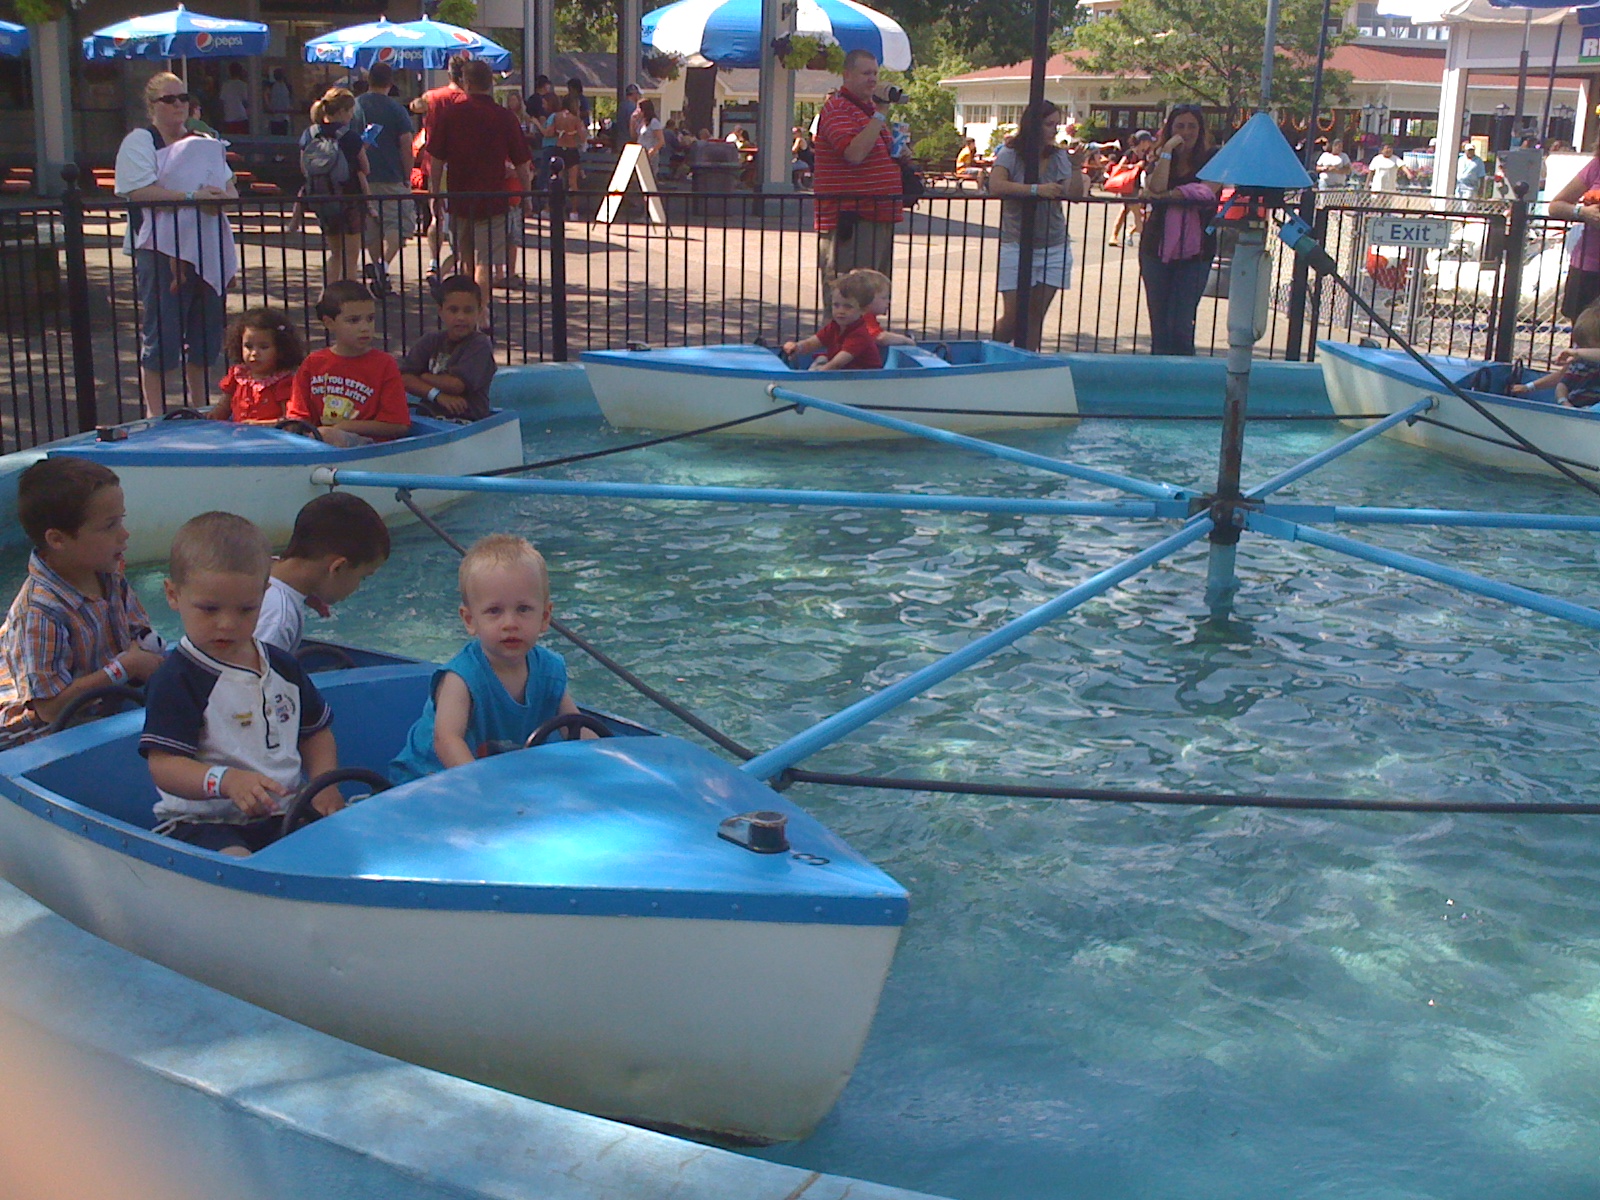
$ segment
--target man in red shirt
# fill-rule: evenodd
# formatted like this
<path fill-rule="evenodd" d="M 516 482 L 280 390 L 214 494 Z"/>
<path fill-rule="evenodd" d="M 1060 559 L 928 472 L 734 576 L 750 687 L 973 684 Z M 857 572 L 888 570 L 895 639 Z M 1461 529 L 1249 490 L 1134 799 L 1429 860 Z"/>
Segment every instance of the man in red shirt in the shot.
<path fill-rule="evenodd" d="M 818 116 L 813 177 L 815 226 L 818 236 L 818 265 L 825 283 L 861 266 L 892 275 L 894 225 L 903 220 L 901 171 L 891 153 L 892 137 L 888 130 L 888 104 L 875 98 L 879 66 L 871 52 L 855 49 L 845 56 L 842 87 L 823 104 Z"/>
<path fill-rule="evenodd" d="M 465 54 L 456 54 L 448 61 L 449 81 L 446 85 L 426 91 L 409 105 L 411 113 L 422 117 L 423 147 L 426 150 L 440 111 L 467 98 L 462 81 L 465 67 L 470 60 Z M 427 231 L 431 257 L 429 275 L 436 280 L 439 270 L 442 241 L 449 236 L 443 199 L 433 199 L 433 218 Z"/>
<path fill-rule="evenodd" d="M 428 139 L 432 191 L 443 192 L 446 170 L 449 175 L 451 234 L 460 273 L 473 275 L 484 296 L 483 321 L 487 326 L 492 269 L 507 263 L 507 213 L 512 207 L 521 208 L 521 198 L 506 192 L 506 163 L 513 165 L 520 193 L 529 191 L 531 152 L 517 116 L 494 101 L 493 72 L 486 62 L 472 59 L 463 70 L 466 100 L 441 109 Z M 491 193 L 477 197 L 461 193 Z"/>

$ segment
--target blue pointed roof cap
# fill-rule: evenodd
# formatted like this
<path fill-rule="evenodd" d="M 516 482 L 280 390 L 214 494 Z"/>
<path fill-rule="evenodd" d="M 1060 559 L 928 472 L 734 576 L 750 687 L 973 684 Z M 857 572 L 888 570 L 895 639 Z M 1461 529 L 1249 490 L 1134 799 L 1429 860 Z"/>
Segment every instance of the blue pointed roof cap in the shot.
<path fill-rule="evenodd" d="M 1212 159 L 1201 168 L 1198 177 L 1203 180 L 1248 188 L 1299 189 L 1311 186 L 1312 180 L 1272 117 L 1264 112 L 1258 112 L 1246 122 Z"/>

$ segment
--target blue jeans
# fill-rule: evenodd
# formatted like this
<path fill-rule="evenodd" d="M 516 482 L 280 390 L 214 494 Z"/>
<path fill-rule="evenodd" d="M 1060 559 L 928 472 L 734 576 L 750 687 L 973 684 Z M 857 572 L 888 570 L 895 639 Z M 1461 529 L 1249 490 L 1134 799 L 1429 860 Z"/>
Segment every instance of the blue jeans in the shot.
<path fill-rule="evenodd" d="M 134 269 L 140 304 L 140 362 L 143 367 L 164 372 L 184 363 L 213 367 L 221 351 L 223 341 L 224 301 L 188 263 L 174 286 L 173 259 L 153 249 L 134 250 Z"/>
<path fill-rule="evenodd" d="M 1195 355 L 1195 329 L 1197 308 L 1205 288 L 1211 265 L 1211 259 L 1205 256 L 1163 264 L 1157 256 L 1140 256 L 1140 268 L 1151 324 L 1151 350 L 1153 354 L 1191 356 Z"/>

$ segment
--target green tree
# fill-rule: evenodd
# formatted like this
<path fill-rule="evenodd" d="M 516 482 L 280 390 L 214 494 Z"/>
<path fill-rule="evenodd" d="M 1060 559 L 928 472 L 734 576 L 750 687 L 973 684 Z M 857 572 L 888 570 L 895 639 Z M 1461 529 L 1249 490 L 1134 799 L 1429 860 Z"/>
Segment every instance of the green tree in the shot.
<path fill-rule="evenodd" d="M 437 19 L 442 22 L 468 28 L 472 27 L 478 18 L 479 12 L 476 0 L 440 0 L 437 12 Z"/>
<path fill-rule="evenodd" d="M 607 0 L 565 0 L 556 6 L 556 49 L 560 52 L 616 52 L 616 5 Z"/>
<path fill-rule="evenodd" d="M 907 72 L 884 71 L 881 76 L 883 82 L 901 87 L 907 94 L 907 100 L 895 110 L 895 119 L 909 122 L 913 142 L 936 135 L 947 129 L 954 132 L 954 94 L 938 85 L 940 79 L 965 73 L 973 69 L 972 63 L 963 55 L 959 39 L 945 22 L 938 22 L 932 27 L 914 32 L 914 67 Z"/>
<path fill-rule="evenodd" d="M 1085 71 L 1146 80 L 1149 88 L 1174 99 L 1193 101 L 1225 111 L 1231 125 L 1258 104 L 1267 0 L 1127 0 L 1113 15 L 1077 26 L 1064 43 L 1078 53 Z M 1308 112 L 1321 20 L 1321 0 L 1283 0 L 1274 64 L 1273 107 L 1280 112 L 1304 116 Z M 1351 79 L 1349 72 L 1328 69 L 1324 73 L 1324 103 L 1344 98 Z M 1329 48 L 1346 43 L 1353 34 L 1330 37 Z M 1335 17 L 1348 5 L 1335 5 Z"/>
<path fill-rule="evenodd" d="M 910 32 L 920 59 L 923 49 L 921 31 L 938 29 L 958 54 L 973 62 L 1010 64 L 1032 57 L 1032 2 L 1011 0 L 874 0 L 872 6 L 892 16 Z M 1061 32 L 1075 21 L 1076 0 L 1052 0 L 1051 30 Z"/>

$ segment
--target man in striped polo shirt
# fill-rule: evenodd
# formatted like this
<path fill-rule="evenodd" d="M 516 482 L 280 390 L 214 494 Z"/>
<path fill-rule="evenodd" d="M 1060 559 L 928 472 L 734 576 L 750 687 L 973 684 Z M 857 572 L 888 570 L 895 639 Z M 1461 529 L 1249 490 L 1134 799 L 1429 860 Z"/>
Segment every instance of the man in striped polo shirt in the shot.
<path fill-rule="evenodd" d="M 842 87 L 828 98 L 818 114 L 813 181 L 815 226 L 818 237 L 818 264 L 824 283 L 857 268 L 870 268 L 891 276 L 894 227 L 903 219 L 901 170 L 891 153 L 892 139 L 888 127 L 889 104 L 875 96 L 880 64 L 868 50 L 854 50 L 845 56 Z"/>

